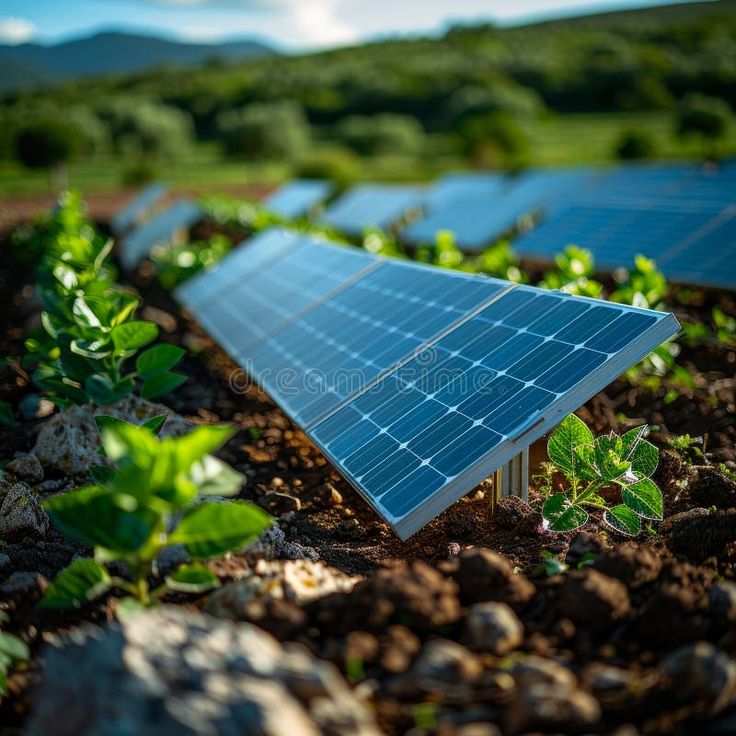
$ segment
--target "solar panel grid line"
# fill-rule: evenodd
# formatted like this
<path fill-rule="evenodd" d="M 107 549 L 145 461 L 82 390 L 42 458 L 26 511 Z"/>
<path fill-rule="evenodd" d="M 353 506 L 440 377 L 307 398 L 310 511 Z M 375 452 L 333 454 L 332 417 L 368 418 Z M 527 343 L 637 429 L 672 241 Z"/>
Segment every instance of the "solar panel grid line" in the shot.
<path fill-rule="evenodd" d="M 446 335 L 487 307 L 517 286 L 516 284 L 510 284 L 504 290 L 489 297 L 487 301 L 480 304 L 419 346 L 389 369 L 383 371 L 372 379 L 359 391 L 343 400 L 340 404 L 334 407 L 312 421 L 305 427 L 308 431 L 327 419 L 338 411 L 344 406 L 363 394 L 368 392 L 386 376 L 386 374 L 400 369 L 413 360 L 425 350 L 429 349 Z"/>

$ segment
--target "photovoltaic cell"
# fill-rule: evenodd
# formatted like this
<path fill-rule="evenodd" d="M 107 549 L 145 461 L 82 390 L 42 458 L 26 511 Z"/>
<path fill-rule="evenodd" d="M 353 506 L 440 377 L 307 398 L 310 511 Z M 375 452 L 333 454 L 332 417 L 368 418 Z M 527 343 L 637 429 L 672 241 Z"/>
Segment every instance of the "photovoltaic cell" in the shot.
<path fill-rule="evenodd" d="M 153 183 L 143 189 L 110 221 L 110 227 L 112 232 L 117 235 L 122 234 L 142 220 L 166 195 L 168 191 L 167 187 L 160 183 Z"/>
<path fill-rule="evenodd" d="M 319 180 L 302 179 L 288 182 L 264 200 L 264 205 L 271 211 L 287 219 L 292 219 L 308 215 L 314 208 L 323 203 L 334 192 L 334 185 L 327 181 Z"/>
<path fill-rule="evenodd" d="M 202 278 L 198 287 L 181 289 L 176 293 L 236 359 L 304 430 L 403 539 L 407 537 L 548 430 L 679 328 L 671 315 L 615 305 L 401 261 L 378 259 L 361 251 L 329 246 L 305 239 L 252 269 L 238 284 L 223 289 L 217 270 Z M 301 301 L 291 302 L 291 291 L 305 293 Z M 243 255 L 239 268 L 249 269 L 248 259 Z M 274 231 L 269 238 L 285 237 L 284 231 Z M 208 277 L 221 286 L 207 287 Z"/>
<path fill-rule="evenodd" d="M 380 184 L 357 185 L 327 207 L 321 218 L 322 222 L 348 235 L 360 236 L 366 228 L 375 227 L 388 230 L 411 213 L 420 209 L 423 201 L 421 188 L 413 186 Z"/>
<path fill-rule="evenodd" d="M 436 208 L 444 206 L 452 202 L 467 198 L 480 199 L 491 198 L 500 194 L 506 186 L 506 176 L 497 173 L 461 172 L 452 172 L 439 178 L 426 192 L 424 198 L 426 209 L 431 212 Z"/>
<path fill-rule="evenodd" d="M 124 238 L 120 244 L 120 260 L 124 268 L 131 269 L 147 257 L 155 246 L 172 242 L 178 233 L 191 227 L 202 218 L 202 210 L 195 202 L 187 200 L 179 200 L 141 225 Z"/>

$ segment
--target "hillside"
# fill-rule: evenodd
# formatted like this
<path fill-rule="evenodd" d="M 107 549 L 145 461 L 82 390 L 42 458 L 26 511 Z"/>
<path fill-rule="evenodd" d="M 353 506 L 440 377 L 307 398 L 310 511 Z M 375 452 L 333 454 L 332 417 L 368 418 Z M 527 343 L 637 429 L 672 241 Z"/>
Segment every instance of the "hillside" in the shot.
<path fill-rule="evenodd" d="M 48 46 L 32 43 L 15 46 L 0 46 L 0 89 L 8 90 L 87 77 L 130 74 L 161 66 L 188 67 L 200 65 L 209 60 L 241 61 L 276 54 L 273 49 L 258 41 L 246 40 L 217 44 L 188 43 L 149 36 L 115 32 L 109 32 Z"/>

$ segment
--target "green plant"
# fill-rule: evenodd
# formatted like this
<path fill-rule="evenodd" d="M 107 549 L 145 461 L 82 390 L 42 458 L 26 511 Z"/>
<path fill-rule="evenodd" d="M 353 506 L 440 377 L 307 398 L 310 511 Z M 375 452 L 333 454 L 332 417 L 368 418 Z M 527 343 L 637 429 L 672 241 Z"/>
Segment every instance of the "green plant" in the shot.
<path fill-rule="evenodd" d="M 0 697 L 8 694 L 7 683 L 7 677 L 10 670 L 19 663 L 26 661 L 30 658 L 30 652 L 26 644 L 18 637 L 12 634 L 0 630 Z M 5 611 L 0 610 L 0 623 L 4 623 L 8 621 L 8 617 Z"/>
<path fill-rule="evenodd" d="M 568 570 L 568 565 L 561 561 L 559 557 L 547 550 L 542 550 L 540 554 L 541 561 L 533 567 L 530 573 L 531 577 L 538 578 L 547 578 L 564 573 Z"/>
<path fill-rule="evenodd" d="M 609 298 L 612 301 L 637 307 L 659 310 L 663 309 L 670 289 L 665 276 L 657 269 L 656 262 L 642 255 L 636 255 L 634 261 L 634 268 L 627 271 L 627 276 L 611 294 Z"/>
<path fill-rule="evenodd" d="M 229 238 L 221 234 L 213 234 L 208 240 L 157 247 L 151 252 L 151 259 L 155 265 L 157 278 L 163 287 L 170 291 L 200 271 L 205 270 L 213 266 L 231 250 L 232 244 Z"/>
<path fill-rule="evenodd" d="M 704 458 L 703 447 L 703 437 L 693 437 L 688 433 L 681 435 L 676 435 L 668 437 L 667 442 L 682 458 L 687 464 L 694 464 L 698 462 L 703 462 Z"/>
<path fill-rule="evenodd" d="M 718 307 L 713 307 L 712 312 L 712 318 L 714 325 L 717 340 L 721 343 L 728 346 L 736 346 L 736 318 L 728 315 Z"/>
<path fill-rule="evenodd" d="M 647 430 L 646 425 L 633 429 L 621 436 L 612 433 L 595 438 L 589 428 L 576 415 L 568 415 L 548 440 L 548 454 L 557 469 L 565 478 L 567 485 L 562 491 L 550 494 L 545 501 L 542 511 L 545 522 L 550 530 L 560 532 L 573 530 L 585 524 L 589 517 L 586 507 L 604 509 L 603 520 L 614 529 L 628 535 L 637 535 L 641 532 L 642 520 L 661 520 L 663 513 L 662 493 L 650 477 L 658 465 L 659 453 L 656 447 L 643 438 Z M 617 488 L 623 502 L 612 507 L 601 492 Z"/>
<path fill-rule="evenodd" d="M 107 456 L 116 466 L 105 482 L 60 494 L 43 503 L 56 527 L 71 538 L 94 549 L 94 558 L 80 558 L 60 572 L 43 597 L 42 606 L 53 608 L 78 606 L 98 597 L 115 585 L 134 598 L 124 605 L 154 605 L 169 591 L 203 592 L 217 586 L 219 580 L 201 561 L 241 548 L 255 539 L 270 524 L 270 517 L 258 507 L 245 502 L 196 502 L 198 495 L 231 496 L 237 494 L 244 477 L 210 454 L 233 434 L 228 426 L 201 426 L 177 438 L 158 439 L 151 429 L 108 418 L 102 421 L 102 445 Z M 155 573 L 155 560 L 163 549 L 181 543 L 195 562 L 181 566 L 151 590 L 150 583 Z M 113 564 L 128 572 L 125 577 L 110 571 Z"/>
<path fill-rule="evenodd" d="M 633 160 L 651 158 L 655 150 L 655 142 L 651 135 L 645 130 L 629 130 L 624 131 L 616 144 L 614 152 L 618 159 L 627 160 Z"/>
<path fill-rule="evenodd" d="M 456 245 L 453 233 L 451 231 L 443 230 L 436 233 L 434 244 L 421 247 L 417 250 L 416 257 L 418 261 L 449 269 L 457 269 L 461 267 L 464 261 L 464 256 L 461 250 Z"/>
<path fill-rule="evenodd" d="M 555 270 L 545 273 L 542 281 L 539 286 L 550 289 L 555 289 L 578 296 L 600 298 L 603 292 L 603 285 L 592 278 L 594 271 L 594 259 L 591 252 L 577 246 L 571 245 L 566 247 L 564 251 L 555 256 Z"/>
<path fill-rule="evenodd" d="M 134 319 L 140 301 L 135 295 L 113 283 L 114 274 L 106 262 L 113 243 L 101 237 L 86 219 L 78 195 L 72 194 L 61 198 L 57 213 L 47 226 L 37 279 L 44 309 L 41 316 L 42 330 L 38 336 L 27 339 L 25 345 L 27 352 L 23 359 L 24 367 L 33 368 L 33 382 L 59 405 L 92 402 L 103 405 L 112 403 L 135 391 L 139 379 L 141 396 L 152 398 L 173 390 L 187 380 L 185 375 L 171 371 L 185 353 L 181 348 L 168 345 L 157 345 L 139 354 L 140 350 L 158 338 L 158 328 L 153 322 Z M 129 361 L 136 357 L 135 370 L 129 370 Z"/>
<path fill-rule="evenodd" d="M 472 262 L 473 269 L 488 275 L 508 280 L 517 283 L 526 283 L 528 278 L 525 272 L 521 270 L 518 256 L 507 240 L 502 240 L 487 248 Z"/>

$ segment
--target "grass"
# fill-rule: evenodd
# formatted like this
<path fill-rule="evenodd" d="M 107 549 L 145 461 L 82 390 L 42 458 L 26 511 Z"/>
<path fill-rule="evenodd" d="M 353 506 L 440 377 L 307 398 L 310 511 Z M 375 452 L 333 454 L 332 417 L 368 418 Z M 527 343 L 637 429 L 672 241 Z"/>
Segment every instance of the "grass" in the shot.
<path fill-rule="evenodd" d="M 670 112 L 642 114 L 627 113 L 570 115 L 557 117 L 535 123 L 528 131 L 531 140 L 530 165 L 558 165 L 599 164 L 615 160 L 615 148 L 623 133 L 630 130 L 645 130 L 652 138 L 655 146 L 654 157 L 660 159 L 697 158 L 701 151 L 698 141 L 682 141 L 675 136 Z M 199 190 L 225 188 L 249 184 L 275 183 L 291 175 L 287 162 L 251 163 L 224 157 L 215 143 L 197 143 L 187 155 L 161 166 L 159 177 L 176 188 Z M 413 181 L 430 180 L 443 171 L 467 167 L 467 163 L 437 140 L 437 148 L 445 152 L 415 157 L 394 156 L 365 160 L 359 174 L 364 180 Z M 68 168 L 69 183 L 86 192 L 114 191 L 122 187 L 127 162 L 117 157 L 105 156 L 72 164 Z M 0 162 L 0 198 L 48 193 L 49 179 L 46 172 L 29 170 L 13 162 Z M 736 155 L 736 129 L 721 144 L 722 155 Z"/>

